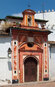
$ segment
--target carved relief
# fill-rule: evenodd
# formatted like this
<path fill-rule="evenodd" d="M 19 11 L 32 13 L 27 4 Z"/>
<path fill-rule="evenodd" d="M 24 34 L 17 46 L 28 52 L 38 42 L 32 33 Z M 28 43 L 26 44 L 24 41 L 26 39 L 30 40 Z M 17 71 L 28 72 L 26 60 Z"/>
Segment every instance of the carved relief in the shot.
<path fill-rule="evenodd" d="M 38 36 L 36 37 L 35 38 L 35 43 L 38 44 L 42 49 L 43 45 L 43 43 L 42 45 L 43 41 L 41 35 L 40 37 Z"/>
<path fill-rule="evenodd" d="M 20 35 L 19 38 L 19 42 L 18 46 L 19 46 L 24 42 L 26 42 L 26 39 L 27 37 L 23 35 Z"/>
<path fill-rule="evenodd" d="M 42 44 L 42 38 L 38 36 L 35 38 L 35 41 L 40 44 L 41 42 Z"/>
<path fill-rule="evenodd" d="M 18 77 L 18 68 L 17 70 L 18 66 L 17 68 L 18 64 L 18 50 L 17 45 L 18 47 L 18 41 L 17 40 L 13 40 L 12 43 L 12 74 L 13 72 L 12 77 L 13 79 L 17 79 Z"/>
<path fill-rule="evenodd" d="M 37 52 L 43 52 L 43 49 L 39 46 L 36 44 L 35 44 L 31 47 L 28 46 L 26 42 L 24 45 L 20 47 L 20 51 L 28 51 L 33 52 L 31 51 L 35 52 L 39 51 Z"/>
<path fill-rule="evenodd" d="M 47 48 L 48 50 L 47 44 L 48 43 L 44 43 L 44 77 L 47 77 L 48 75 L 48 55 Z"/>
<path fill-rule="evenodd" d="M 47 36 L 43 36 L 44 42 L 47 42 Z"/>

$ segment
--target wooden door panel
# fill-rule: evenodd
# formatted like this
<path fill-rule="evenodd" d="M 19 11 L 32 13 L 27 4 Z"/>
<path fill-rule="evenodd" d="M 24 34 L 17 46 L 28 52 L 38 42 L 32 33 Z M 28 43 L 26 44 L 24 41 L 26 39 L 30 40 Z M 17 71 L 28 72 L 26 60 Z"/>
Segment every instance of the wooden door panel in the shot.
<path fill-rule="evenodd" d="M 36 61 L 32 58 L 30 58 L 25 62 L 24 66 L 25 74 L 24 72 L 25 76 L 25 82 L 36 81 L 37 79 L 37 65 Z"/>

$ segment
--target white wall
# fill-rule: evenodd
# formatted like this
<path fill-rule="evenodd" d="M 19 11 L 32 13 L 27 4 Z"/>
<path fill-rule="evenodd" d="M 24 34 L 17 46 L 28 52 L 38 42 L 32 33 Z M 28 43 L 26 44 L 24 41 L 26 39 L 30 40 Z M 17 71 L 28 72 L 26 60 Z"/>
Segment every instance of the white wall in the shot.
<path fill-rule="evenodd" d="M 51 28 L 51 31 L 52 33 L 48 35 L 48 41 L 55 41 L 55 28 L 53 31 Z"/>
<path fill-rule="evenodd" d="M 44 20 L 48 20 L 48 22 L 46 24 L 45 28 L 51 31 L 53 32 L 49 35 L 48 36 L 48 40 L 51 41 L 55 41 L 55 37 L 54 39 L 55 35 L 55 11 L 53 12 L 48 12 L 44 13 Z M 36 19 L 43 19 L 43 13 L 36 13 L 35 16 Z"/>
<path fill-rule="evenodd" d="M 55 46 L 51 47 L 51 52 L 49 56 L 49 74 L 50 80 L 55 80 Z M 49 48 L 49 50 L 50 50 L 50 49 Z"/>
<path fill-rule="evenodd" d="M 5 59 L 0 59 L 0 80 L 2 80 L 6 81 L 6 79 L 12 81 L 12 77 L 11 66 L 11 59 L 6 58 L 8 59 L 3 58 Z"/>
<path fill-rule="evenodd" d="M 45 13 L 44 14 L 44 20 L 48 20 L 47 24 L 46 25 L 46 29 L 48 26 L 48 29 L 53 29 L 51 28 L 55 29 L 55 12 L 47 12 Z M 43 21 L 43 13 L 36 13 L 35 16 L 36 19 L 42 19 Z M 54 26 L 53 27 L 53 25 L 54 25 Z"/>
<path fill-rule="evenodd" d="M 11 38 L 7 37 L 0 37 L 0 57 L 4 57 L 7 58 L 7 52 L 9 47 L 11 47 Z"/>
<path fill-rule="evenodd" d="M 9 46 L 11 49 L 11 37 L 0 37 L 0 80 L 6 80 L 6 79 L 11 81 L 12 80 L 12 76 L 11 65 L 11 57 L 9 60 L 8 55 L 8 51 L 7 53 Z"/>

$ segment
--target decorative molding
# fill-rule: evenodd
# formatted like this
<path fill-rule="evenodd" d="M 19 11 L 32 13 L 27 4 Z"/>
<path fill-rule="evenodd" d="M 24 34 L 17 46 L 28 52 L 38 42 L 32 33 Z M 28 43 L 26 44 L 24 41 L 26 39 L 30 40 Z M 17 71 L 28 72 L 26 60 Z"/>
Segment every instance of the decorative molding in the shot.
<path fill-rule="evenodd" d="M 44 13 L 55 12 L 55 10 L 54 9 L 50 10 L 51 9 L 47 10 L 44 10 Z M 36 12 L 39 14 L 39 13 L 43 13 L 42 9 L 41 11 Z"/>

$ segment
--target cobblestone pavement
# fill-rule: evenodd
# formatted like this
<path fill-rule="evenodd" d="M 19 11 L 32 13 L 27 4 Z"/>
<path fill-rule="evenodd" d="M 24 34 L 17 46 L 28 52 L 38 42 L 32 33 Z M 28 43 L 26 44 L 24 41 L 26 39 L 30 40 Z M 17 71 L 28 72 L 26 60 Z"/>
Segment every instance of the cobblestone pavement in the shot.
<path fill-rule="evenodd" d="M 55 82 L 53 81 L 49 82 L 33 82 L 27 83 L 15 84 L 11 85 L 13 84 L 5 85 L 1 85 L 0 87 L 55 87 Z"/>

